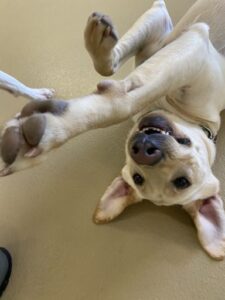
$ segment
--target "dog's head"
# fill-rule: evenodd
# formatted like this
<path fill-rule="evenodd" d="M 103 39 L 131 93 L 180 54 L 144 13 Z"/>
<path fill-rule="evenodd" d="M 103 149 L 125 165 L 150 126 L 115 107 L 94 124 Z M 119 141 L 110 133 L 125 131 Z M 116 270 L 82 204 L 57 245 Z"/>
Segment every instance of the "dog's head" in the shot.
<path fill-rule="evenodd" d="M 215 157 L 215 145 L 206 135 L 200 127 L 186 122 L 175 116 L 161 111 L 157 111 L 144 116 L 133 128 L 127 140 L 126 147 L 126 164 L 122 172 L 123 178 L 134 190 L 138 198 L 151 200 L 155 205 L 170 205 L 179 204 L 184 205 L 198 199 L 204 199 L 209 197 L 218 193 L 219 187 L 218 181 L 210 170 Z"/>
<path fill-rule="evenodd" d="M 212 172 L 211 167 L 215 157 L 215 146 L 213 142 L 198 125 L 191 124 L 173 115 L 160 111 L 155 111 L 143 117 L 134 127 L 129 134 L 126 145 L 126 163 L 122 171 L 122 177 L 117 178 L 106 191 L 101 201 L 105 204 L 100 207 L 100 212 L 106 210 L 110 211 L 111 219 L 117 215 L 128 205 L 139 201 L 142 199 L 147 199 L 157 205 L 165 205 L 167 206 L 177 204 L 182 205 L 189 213 L 192 217 L 196 225 L 200 241 L 204 249 L 213 257 L 217 259 L 222 259 L 225 255 L 225 215 L 223 209 L 223 203 L 221 199 L 218 195 L 219 191 L 219 182 Z"/>

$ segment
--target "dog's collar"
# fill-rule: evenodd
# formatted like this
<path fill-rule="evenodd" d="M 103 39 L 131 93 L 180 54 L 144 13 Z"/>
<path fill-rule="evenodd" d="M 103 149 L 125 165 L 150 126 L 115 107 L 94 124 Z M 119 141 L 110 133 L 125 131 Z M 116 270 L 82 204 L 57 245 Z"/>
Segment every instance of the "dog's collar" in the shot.
<path fill-rule="evenodd" d="M 216 143 L 217 138 L 217 134 L 216 136 L 211 129 L 205 126 L 201 125 L 199 125 L 202 130 L 203 130 L 207 137 L 215 143 Z"/>

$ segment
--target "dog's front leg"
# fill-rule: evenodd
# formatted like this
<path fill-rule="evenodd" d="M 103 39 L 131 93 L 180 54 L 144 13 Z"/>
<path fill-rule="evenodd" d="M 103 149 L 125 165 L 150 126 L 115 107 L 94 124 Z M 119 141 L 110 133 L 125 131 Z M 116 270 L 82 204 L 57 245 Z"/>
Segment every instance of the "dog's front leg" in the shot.
<path fill-rule="evenodd" d="M 195 79 L 202 71 L 208 60 L 208 27 L 203 24 L 197 24 L 192 27 L 178 39 L 163 49 L 139 67 L 130 75 L 122 81 L 104 81 L 99 84 L 96 92 L 83 98 L 72 100 L 68 102 L 56 101 L 47 101 L 35 103 L 29 103 L 22 111 L 19 119 L 15 119 L 8 123 L 3 131 L 1 150 L 3 159 L 7 172 L 3 170 L 3 175 L 32 165 L 41 158 L 43 154 L 64 143 L 69 139 L 83 132 L 97 128 L 106 127 L 121 122 L 137 113 L 158 98 L 165 95 L 186 85 L 190 85 L 195 83 Z M 26 157 L 25 164 L 20 162 L 24 162 L 24 156 Z M 22 141 L 20 137 L 25 137 Z"/>
<path fill-rule="evenodd" d="M 192 26 L 176 40 L 158 52 L 136 69 L 127 77 L 123 80 L 119 81 L 109 80 L 103 81 L 98 84 L 98 94 L 95 95 L 95 101 L 87 100 L 80 102 L 86 107 L 86 111 L 90 110 L 94 112 L 89 115 L 87 113 L 88 126 L 85 130 L 101 127 L 105 127 L 122 121 L 136 114 L 140 111 L 144 109 L 160 97 L 167 95 L 182 88 L 187 85 L 191 87 L 194 86 L 197 91 L 196 79 L 205 73 L 210 71 L 210 64 L 213 60 L 213 56 L 209 50 L 212 46 L 209 40 L 208 27 L 205 23 L 199 23 Z"/>
<path fill-rule="evenodd" d="M 30 102 L 25 106 L 17 117 L 9 121 L 5 126 L 2 132 L 1 145 L 2 171 L 0 175 L 4 176 L 19 170 L 30 167 L 42 161 L 45 153 L 61 145 L 73 137 L 78 135 L 83 132 L 96 128 L 104 127 L 123 121 L 127 113 L 122 109 L 121 100 L 125 95 L 124 85 L 120 82 L 113 82 L 111 88 L 109 82 L 100 84 L 97 91 L 85 97 L 66 101 L 61 101 L 51 100 Z"/>
<path fill-rule="evenodd" d="M 52 98 L 54 94 L 54 90 L 45 88 L 36 89 L 25 86 L 25 85 L 13 77 L 1 71 L 0 72 L 0 88 L 5 90 L 11 93 L 15 96 L 23 96 L 33 100 L 45 100 L 50 99 Z"/>

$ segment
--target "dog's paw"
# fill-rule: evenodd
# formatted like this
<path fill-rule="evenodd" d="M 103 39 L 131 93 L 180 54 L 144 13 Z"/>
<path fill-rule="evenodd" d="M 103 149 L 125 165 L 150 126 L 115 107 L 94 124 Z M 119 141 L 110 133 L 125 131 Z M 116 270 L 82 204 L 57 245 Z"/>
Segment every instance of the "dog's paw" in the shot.
<path fill-rule="evenodd" d="M 40 88 L 38 89 L 29 89 L 26 96 L 31 99 L 33 100 L 37 100 L 42 101 L 52 99 L 55 94 L 55 90 L 54 89 Z"/>
<path fill-rule="evenodd" d="M 85 42 L 88 49 L 93 55 L 100 53 L 108 54 L 118 41 L 118 35 L 116 30 L 109 16 L 104 15 L 100 13 L 95 12 L 89 17 L 85 31 Z"/>
<path fill-rule="evenodd" d="M 90 54 L 94 62 L 95 67 L 98 72 L 103 75 L 111 75 L 113 72 L 112 67 L 113 69 L 114 59 L 112 51 L 118 40 L 118 35 L 116 30 L 111 20 L 108 16 L 95 12 L 89 18 L 86 27 L 84 35 L 86 48 Z"/>
<path fill-rule="evenodd" d="M 0 146 L 1 158 L 1 167 L 0 176 L 5 176 L 20 170 L 31 167 L 43 161 L 46 153 L 62 144 L 67 140 L 69 135 L 63 119 L 63 114 L 67 112 L 68 103 L 65 101 L 53 101 L 50 100 L 46 101 L 29 102 L 15 118 L 6 123 L 1 135 L 1 142 Z"/>

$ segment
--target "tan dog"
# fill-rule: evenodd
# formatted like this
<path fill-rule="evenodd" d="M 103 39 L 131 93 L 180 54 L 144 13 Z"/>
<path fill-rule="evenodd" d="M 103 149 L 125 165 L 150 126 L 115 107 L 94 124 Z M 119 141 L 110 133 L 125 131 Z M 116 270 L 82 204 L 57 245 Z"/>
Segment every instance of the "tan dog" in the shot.
<path fill-rule="evenodd" d="M 103 75 L 112 75 L 130 56 L 135 56 L 136 68 L 129 76 L 120 81 L 104 81 L 99 83 L 96 91 L 89 95 L 69 102 L 58 101 L 32 102 L 23 108 L 21 114 L 7 123 L 2 134 L 1 152 L 4 165 L 2 176 L 40 162 L 46 152 L 64 143 L 69 139 L 85 131 L 118 123 L 135 115 L 135 124 L 126 142 L 126 163 L 121 175 L 115 179 L 106 191 L 97 207 L 94 217 L 95 223 L 105 223 L 116 217 L 129 205 L 147 199 L 158 205 L 167 205 L 180 204 L 192 217 L 197 228 L 200 241 L 207 253 L 215 259 L 223 259 L 225 255 L 225 217 L 222 200 L 219 195 L 219 182 L 212 172 L 211 167 L 215 158 L 215 146 L 214 141 L 220 126 L 220 113 L 225 107 L 225 60 L 223 56 L 225 52 L 225 2 L 221 0 L 198 0 L 174 28 L 163 0 L 154 1 L 152 8 L 144 14 L 124 36 L 118 40 L 118 36 L 110 18 L 99 13 L 93 13 L 89 18 L 85 32 L 85 44 L 92 58 L 96 70 Z"/>

